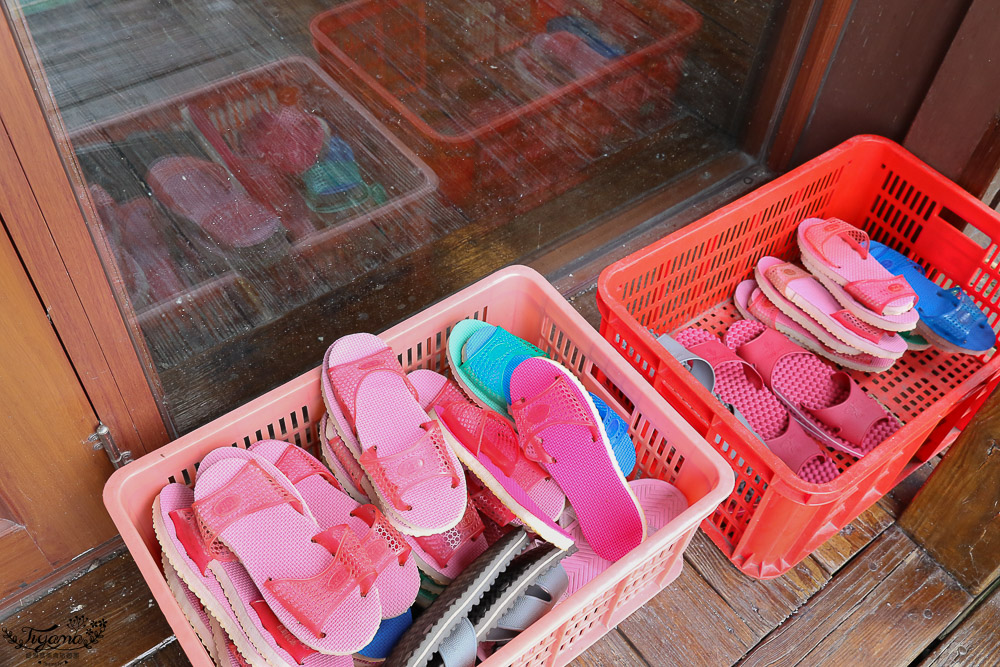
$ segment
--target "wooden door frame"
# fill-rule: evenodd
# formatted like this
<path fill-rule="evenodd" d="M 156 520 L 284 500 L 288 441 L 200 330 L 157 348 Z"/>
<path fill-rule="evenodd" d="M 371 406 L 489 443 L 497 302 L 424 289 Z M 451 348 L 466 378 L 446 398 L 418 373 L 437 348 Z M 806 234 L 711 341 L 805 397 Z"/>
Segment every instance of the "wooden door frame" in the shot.
<path fill-rule="evenodd" d="M 0 89 L 6 93 L 0 101 L 0 174 L 7 190 L 0 195 L 0 212 L 16 245 L 98 415 L 110 429 L 119 446 L 138 457 L 169 441 L 168 417 L 160 411 L 155 377 L 147 378 L 145 368 L 152 368 L 151 358 L 105 238 L 92 238 L 90 229 L 100 230 L 90 197 L 77 197 L 76 192 L 87 191 L 77 165 L 71 159 L 69 172 L 60 155 L 73 153 L 37 54 L 31 47 L 21 51 L 19 44 L 32 45 L 32 38 L 22 17 L 9 15 L 0 24 Z M 790 88 L 801 67 L 802 53 L 815 38 L 816 8 L 823 0 L 807 0 L 807 11 L 802 11 L 798 2 L 785 2 L 789 14 L 776 28 L 776 47 L 764 59 L 773 63 L 761 71 L 762 86 L 747 126 L 746 152 L 760 156 L 767 152 L 766 135 L 794 96 L 803 94 Z"/>
<path fill-rule="evenodd" d="M 0 22 L 0 90 L 5 91 L 0 106 L 0 214 L 98 417 L 108 426 L 119 447 L 139 456 L 168 442 L 167 427 L 145 373 L 139 350 L 145 351 L 142 335 L 133 317 L 127 323 L 114 296 L 114 290 L 125 290 L 120 276 L 109 280 L 58 149 L 69 143 L 59 115 L 51 109 L 52 100 L 47 81 L 35 53 L 21 54 L 14 30 L 23 24 L 14 16 Z M 25 62 L 29 63 L 40 91 L 37 97 Z M 87 197 L 85 215 L 95 222 L 97 218 Z M 55 135 L 48 129 L 47 110 Z M 30 41 L 26 30 L 20 37 Z"/>

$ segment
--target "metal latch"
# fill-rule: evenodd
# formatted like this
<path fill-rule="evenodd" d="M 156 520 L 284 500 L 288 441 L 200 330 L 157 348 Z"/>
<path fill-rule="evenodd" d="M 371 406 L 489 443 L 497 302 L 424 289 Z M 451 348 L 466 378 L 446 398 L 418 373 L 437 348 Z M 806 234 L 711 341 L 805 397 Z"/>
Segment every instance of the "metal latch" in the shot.
<path fill-rule="evenodd" d="M 88 441 L 92 442 L 94 451 L 103 449 L 110 460 L 116 470 L 129 463 L 133 462 L 133 456 L 130 450 L 121 451 L 116 444 L 107 426 L 99 422 L 97 429 L 94 433 L 89 436 Z"/>

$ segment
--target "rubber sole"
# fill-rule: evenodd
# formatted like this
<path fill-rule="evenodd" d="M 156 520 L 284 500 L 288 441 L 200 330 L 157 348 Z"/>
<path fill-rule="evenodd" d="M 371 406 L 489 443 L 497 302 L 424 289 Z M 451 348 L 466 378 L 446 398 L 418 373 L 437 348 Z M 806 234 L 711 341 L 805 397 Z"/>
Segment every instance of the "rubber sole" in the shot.
<path fill-rule="evenodd" d="M 528 540 L 527 532 L 522 528 L 505 535 L 488 549 L 446 587 L 439 597 L 416 619 L 410 628 L 400 639 L 384 663 L 388 667 L 422 667 L 430 661 L 441 642 L 447 638 L 458 621 L 466 617 L 469 611 L 490 588 L 518 554 L 522 551 Z"/>

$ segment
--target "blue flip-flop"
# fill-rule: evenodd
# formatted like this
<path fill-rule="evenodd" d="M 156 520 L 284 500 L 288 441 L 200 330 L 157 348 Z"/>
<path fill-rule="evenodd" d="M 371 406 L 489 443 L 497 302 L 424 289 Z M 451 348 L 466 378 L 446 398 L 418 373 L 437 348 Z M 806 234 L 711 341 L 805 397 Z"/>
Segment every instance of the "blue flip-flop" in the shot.
<path fill-rule="evenodd" d="M 871 241 L 869 253 L 890 272 L 904 277 L 919 297 L 916 308 L 920 316 L 917 331 L 936 346 L 946 351 L 955 352 L 981 353 L 991 349 L 996 343 L 996 334 L 988 322 L 987 316 L 978 308 L 970 296 L 959 285 L 946 290 L 926 277 L 923 267 L 900 253 L 880 243 Z"/>
<path fill-rule="evenodd" d="M 595 394 L 589 392 L 598 414 L 602 421 L 618 466 L 624 476 L 630 475 L 636 464 L 636 454 L 633 442 L 628 433 L 628 424 L 611 408 Z"/>
<path fill-rule="evenodd" d="M 411 611 L 407 610 L 402 614 L 393 618 L 382 620 L 378 630 L 371 642 L 358 652 L 359 655 L 374 662 L 380 662 L 387 658 L 398 640 L 411 625 L 413 620 Z"/>

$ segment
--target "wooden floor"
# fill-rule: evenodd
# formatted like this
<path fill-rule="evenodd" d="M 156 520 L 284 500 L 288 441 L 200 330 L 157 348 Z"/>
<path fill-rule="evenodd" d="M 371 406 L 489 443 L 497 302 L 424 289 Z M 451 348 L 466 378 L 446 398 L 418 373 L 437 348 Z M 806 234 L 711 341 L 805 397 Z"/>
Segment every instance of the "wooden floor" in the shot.
<path fill-rule="evenodd" d="M 886 667 L 917 665 L 1000 665 L 997 629 L 1000 625 L 1000 592 L 975 600 L 894 524 L 894 518 L 928 472 L 923 469 L 852 523 L 785 576 L 763 583 L 742 576 L 700 532 L 685 553 L 685 567 L 676 581 L 575 661 L 579 667 L 617 665 L 673 665 L 717 667 L 732 665 L 876 665 Z M 102 636 L 89 649 L 57 654 L 52 651 L 37 653 L 0 641 L 0 665 L 38 664 L 180 666 L 188 663 L 128 554 L 121 554 L 43 599 L 0 622 L 15 638 L 24 636 L 23 628 L 47 629 L 76 617 L 105 622 Z"/>

